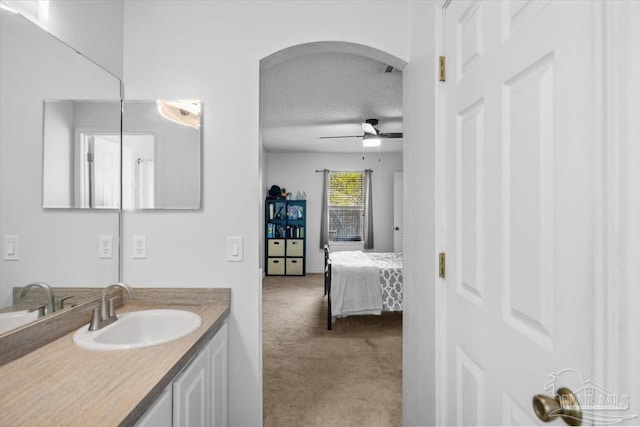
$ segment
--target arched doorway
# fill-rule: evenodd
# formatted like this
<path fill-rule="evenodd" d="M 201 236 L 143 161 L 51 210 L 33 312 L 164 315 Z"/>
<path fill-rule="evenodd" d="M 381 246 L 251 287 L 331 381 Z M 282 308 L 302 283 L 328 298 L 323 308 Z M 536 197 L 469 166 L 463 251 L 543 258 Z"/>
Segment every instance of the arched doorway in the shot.
<path fill-rule="evenodd" d="M 276 184 L 295 194 L 301 192 L 307 194 L 306 272 L 309 279 L 284 277 L 294 287 L 314 286 L 313 276 L 320 277 L 324 267 L 324 257 L 319 245 L 321 174 L 316 174 L 317 168 L 341 171 L 373 168 L 380 186 L 375 191 L 378 230 L 375 252 L 393 252 L 393 173 L 402 171 L 402 139 L 385 141 L 379 149 L 364 149 L 361 138 L 341 138 L 322 140 L 322 136 L 358 135 L 362 133 L 361 123 L 368 119 L 379 119 L 378 127 L 384 132 L 402 132 L 402 70 L 407 63 L 391 55 L 371 47 L 345 42 L 317 42 L 294 46 L 275 53 L 261 60 L 260 113 L 262 188 L 266 197 L 268 187 Z M 367 353 L 368 344 L 377 342 L 380 329 L 387 327 L 376 319 L 370 325 L 354 317 L 344 330 L 327 333 L 321 313 L 326 307 L 321 288 L 317 293 L 301 295 L 297 289 L 289 301 L 285 295 L 287 285 L 263 288 L 263 383 L 265 426 L 275 419 L 280 423 L 284 420 L 272 414 L 269 394 L 273 392 L 271 377 L 276 370 L 281 389 L 298 390 L 289 394 L 279 394 L 277 400 L 289 417 L 296 409 L 296 402 L 312 399 L 322 402 L 304 422 L 323 419 L 330 423 L 331 409 L 344 402 L 354 405 L 344 411 L 361 415 L 366 409 L 353 402 L 369 402 L 382 409 L 390 402 L 396 406 L 381 417 L 393 424 L 401 423 L 401 378 L 402 328 L 396 317 L 393 355 L 382 369 L 364 356 L 359 359 L 359 366 L 350 367 L 339 359 L 349 349 L 337 350 L 336 341 L 350 339 L 349 332 L 359 331 L 361 341 L 356 340 L 350 345 Z M 376 375 L 376 380 L 388 375 L 393 384 L 381 387 L 363 380 L 354 380 L 359 367 L 369 371 L 391 371 Z M 377 389 L 384 388 L 385 402 L 363 397 L 367 387 Z M 335 379 L 323 368 L 327 362 L 347 371 Z M 265 231 L 263 227 L 260 245 L 262 266 L 265 267 Z M 279 298 L 278 318 L 274 321 L 271 305 Z M 342 392 L 361 397 L 356 399 L 338 398 Z M 307 327 L 296 336 L 293 329 Z M 275 332 L 269 328 L 282 326 L 282 330 Z"/>

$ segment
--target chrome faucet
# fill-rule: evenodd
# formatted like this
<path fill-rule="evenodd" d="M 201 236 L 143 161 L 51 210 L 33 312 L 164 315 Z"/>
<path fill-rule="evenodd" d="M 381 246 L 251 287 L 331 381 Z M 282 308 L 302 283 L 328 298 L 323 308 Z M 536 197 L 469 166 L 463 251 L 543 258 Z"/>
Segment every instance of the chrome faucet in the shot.
<path fill-rule="evenodd" d="M 107 295 L 112 288 L 118 287 L 126 291 L 131 299 L 134 299 L 133 290 L 130 286 L 124 283 L 119 282 L 108 286 L 102 291 L 100 307 L 93 309 L 92 319 L 89 328 L 90 331 L 96 331 L 116 321 L 117 317 L 115 311 L 115 301 L 117 297 L 110 298 L 108 304 L 108 310 L 106 299 Z"/>
<path fill-rule="evenodd" d="M 37 317 L 38 319 L 45 316 L 46 314 L 45 309 L 46 311 L 46 307 L 45 305 L 41 305 L 41 306 L 34 308 L 28 310 L 28 314 L 29 313 L 37 312 Z"/>
<path fill-rule="evenodd" d="M 21 290 L 18 298 L 23 298 L 30 289 L 34 287 L 38 287 L 42 288 L 46 292 L 48 301 L 46 307 L 46 314 L 54 313 L 55 309 L 55 301 L 54 292 L 52 288 L 47 284 L 43 282 L 35 282 L 24 286 Z"/>

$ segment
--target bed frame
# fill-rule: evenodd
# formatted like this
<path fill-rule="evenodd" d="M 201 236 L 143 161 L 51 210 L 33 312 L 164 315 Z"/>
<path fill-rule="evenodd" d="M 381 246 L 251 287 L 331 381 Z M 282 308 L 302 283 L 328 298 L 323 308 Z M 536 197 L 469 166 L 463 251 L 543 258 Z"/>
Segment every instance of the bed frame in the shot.
<path fill-rule="evenodd" d="M 325 261 L 324 276 L 324 293 L 327 297 L 327 329 L 332 331 L 331 306 L 331 298 L 330 294 L 331 286 L 331 264 L 329 256 L 329 249 L 328 245 L 325 245 L 324 248 Z"/>
<path fill-rule="evenodd" d="M 327 297 L 327 329 L 332 331 L 332 305 L 331 298 L 332 276 L 332 262 L 330 258 L 329 246 L 325 244 L 324 249 L 325 260 L 324 277 L 324 293 Z M 400 311 L 394 308 L 388 308 L 385 310 L 384 302 L 383 304 L 382 311 Z M 396 304 L 392 302 L 392 307 Z M 384 267 L 378 267 L 382 269 Z M 400 302 L 401 305 L 401 299 Z"/>

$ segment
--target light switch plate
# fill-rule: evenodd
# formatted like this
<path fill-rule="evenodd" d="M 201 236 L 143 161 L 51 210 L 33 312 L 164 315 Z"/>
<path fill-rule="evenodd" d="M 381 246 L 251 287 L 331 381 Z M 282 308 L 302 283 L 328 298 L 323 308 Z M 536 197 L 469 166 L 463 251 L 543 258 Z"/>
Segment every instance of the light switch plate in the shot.
<path fill-rule="evenodd" d="M 232 262 L 239 262 L 243 261 L 243 237 L 227 237 L 227 261 Z"/>
<path fill-rule="evenodd" d="M 3 260 L 19 260 L 19 236 L 13 235 L 4 236 L 4 249 L 3 254 L 4 252 Z"/>

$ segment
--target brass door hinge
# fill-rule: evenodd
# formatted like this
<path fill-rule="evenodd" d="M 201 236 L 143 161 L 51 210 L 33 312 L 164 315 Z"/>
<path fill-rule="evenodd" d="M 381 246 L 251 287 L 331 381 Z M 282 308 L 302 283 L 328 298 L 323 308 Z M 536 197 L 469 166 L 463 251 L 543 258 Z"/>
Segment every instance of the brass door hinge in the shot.
<path fill-rule="evenodd" d="M 442 253 L 439 253 L 439 277 L 441 278 L 445 278 L 446 276 L 446 255 L 443 251 Z"/>
<path fill-rule="evenodd" d="M 445 56 L 440 56 L 439 59 L 439 81 L 443 82 L 446 81 L 446 60 Z"/>

